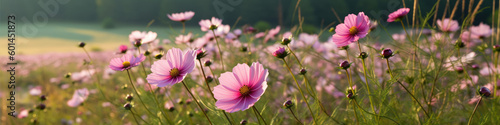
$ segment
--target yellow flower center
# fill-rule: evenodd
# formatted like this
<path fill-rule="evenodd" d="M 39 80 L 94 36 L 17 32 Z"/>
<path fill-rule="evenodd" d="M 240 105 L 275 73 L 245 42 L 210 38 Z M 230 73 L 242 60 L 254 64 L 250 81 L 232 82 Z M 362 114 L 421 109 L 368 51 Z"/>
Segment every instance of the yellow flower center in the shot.
<path fill-rule="evenodd" d="M 359 33 L 358 32 L 357 28 L 354 26 L 349 29 L 349 33 L 352 35 Z"/>
<path fill-rule="evenodd" d="M 239 89 L 239 91 L 241 94 L 241 95 L 245 96 L 249 94 L 250 92 L 250 88 L 246 85 L 245 85 Z"/>
<path fill-rule="evenodd" d="M 130 66 L 131 65 L 129 61 L 124 61 L 122 64 L 124 69 L 125 68 L 126 68 Z"/>
<path fill-rule="evenodd" d="M 170 70 L 170 75 L 171 77 L 175 77 L 179 75 L 180 73 L 180 71 L 176 68 L 174 68 Z"/>

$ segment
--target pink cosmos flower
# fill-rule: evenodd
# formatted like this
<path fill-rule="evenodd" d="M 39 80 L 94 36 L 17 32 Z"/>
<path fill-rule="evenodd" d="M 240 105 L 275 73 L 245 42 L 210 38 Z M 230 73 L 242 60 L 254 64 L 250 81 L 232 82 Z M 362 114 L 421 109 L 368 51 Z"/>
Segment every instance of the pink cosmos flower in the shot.
<path fill-rule="evenodd" d="M 387 22 L 392 22 L 400 20 L 404 18 L 404 16 L 405 16 L 409 13 L 410 9 L 408 8 L 401 8 L 396 11 L 388 15 L 389 19 L 388 17 Z"/>
<path fill-rule="evenodd" d="M 192 33 L 188 33 L 187 35 L 179 35 L 179 36 L 175 38 L 175 43 L 178 44 L 185 44 L 190 43 L 190 42 L 192 39 Z"/>
<path fill-rule="evenodd" d="M 41 86 L 37 86 L 32 88 L 29 90 L 30 95 L 35 95 L 33 96 L 40 95 L 41 95 L 42 91 L 42 87 Z"/>
<path fill-rule="evenodd" d="M 184 22 L 189 20 L 196 14 L 192 11 L 185 11 L 187 12 L 175 13 L 170 14 L 172 15 L 167 14 L 167 15 L 171 20 L 179 22 Z"/>
<path fill-rule="evenodd" d="M 479 38 L 484 38 L 488 37 L 492 35 L 492 30 L 489 25 L 482 23 L 481 22 L 479 26 L 471 26 L 469 29 L 472 34 L 479 36 Z"/>
<path fill-rule="evenodd" d="M 218 19 L 219 18 L 212 17 L 212 18 L 210 21 L 209 19 L 203 20 L 200 21 L 199 24 L 201 26 L 201 30 L 203 31 L 207 31 L 210 30 L 211 27 L 218 27 L 220 24 L 221 26 L 222 20 Z"/>
<path fill-rule="evenodd" d="M 224 110 L 230 113 L 238 111 L 243 111 L 251 107 L 258 101 L 265 91 L 267 87 L 267 82 L 268 70 L 263 67 L 260 63 L 254 62 L 250 67 L 245 64 L 239 64 L 233 68 L 233 72 L 228 72 L 221 74 L 219 80 L 221 85 L 215 86 L 213 92 L 214 96 L 217 100 L 216 104 L 217 108 Z"/>
<path fill-rule="evenodd" d="M 265 33 L 264 32 L 260 32 L 256 34 L 255 37 L 256 38 L 260 38 L 265 36 Z"/>
<path fill-rule="evenodd" d="M 143 37 L 141 41 L 143 45 L 144 44 L 147 44 L 152 42 L 156 40 L 157 34 L 158 33 L 150 31 L 146 33 L 144 37 Z"/>
<path fill-rule="evenodd" d="M 136 57 L 131 54 L 126 54 L 119 58 L 115 58 L 110 61 L 109 69 L 110 68 L 116 71 L 121 71 L 132 68 L 133 67 L 138 66 L 141 62 L 145 60 L 145 57 L 142 55 L 141 55 L 138 57 Z"/>
<path fill-rule="evenodd" d="M 275 37 L 279 32 L 281 28 L 279 27 L 281 26 L 277 26 L 276 28 L 269 30 L 268 34 L 265 36 L 264 41 L 265 42 L 266 42 L 270 39 L 274 39 Z"/>
<path fill-rule="evenodd" d="M 27 117 L 28 117 L 29 113 L 29 110 L 27 109 L 23 109 L 17 116 L 17 118 L 21 119 Z"/>
<path fill-rule="evenodd" d="M 151 84 L 155 84 L 159 87 L 163 87 L 168 85 L 172 85 L 181 82 L 186 77 L 188 73 L 192 72 L 195 66 L 196 52 L 197 51 L 191 50 L 186 51 L 188 52 L 183 53 L 180 49 L 176 48 L 172 48 L 167 52 L 166 56 L 166 60 L 161 60 L 154 62 L 154 63 L 151 68 L 152 73 L 147 76 L 147 81 Z"/>
<path fill-rule="evenodd" d="M 130 35 L 129 33 L 129 41 L 133 44 L 135 43 L 133 42 L 139 41 L 139 43 L 146 34 L 145 32 L 140 32 L 142 31 L 134 30 L 136 31 L 132 31 Z"/>
<path fill-rule="evenodd" d="M 456 20 L 452 20 L 448 18 L 447 18 L 443 20 L 437 20 L 437 24 L 440 30 L 444 32 L 452 32 L 456 31 L 460 28 L 457 21 Z"/>
<path fill-rule="evenodd" d="M 466 43 L 467 47 L 468 45 L 469 47 L 481 42 L 482 41 L 478 38 L 480 38 L 479 36 L 474 34 L 469 31 L 464 31 L 460 36 L 462 41 L 465 43 Z"/>
<path fill-rule="evenodd" d="M 284 59 L 284 55 L 285 57 L 287 53 L 285 48 L 283 47 L 278 47 L 272 54 L 273 56 L 281 58 L 283 57 Z"/>
<path fill-rule="evenodd" d="M 129 48 L 125 45 L 120 45 L 119 48 L 119 52 L 122 53 L 126 53 L 128 49 Z"/>
<path fill-rule="evenodd" d="M 368 17 L 362 12 L 361 12 L 357 14 L 359 15 L 349 14 L 349 15 L 345 17 L 344 23 L 337 25 L 335 31 L 336 33 L 332 36 L 332 40 L 335 42 L 338 47 L 342 47 L 359 40 L 361 38 L 363 38 L 368 34 L 370 21 Z"/>
<path fill-rule="evenodd" d="M 129 33 L 129 40 L 133 45 L 135 41 L 136 42 L 141 42 L 143 44 L 151 43 L 152 42 L 156 39 L 157 35 L 157 33 L 155 32 L 150 31 L 148 32 L 142 32 L 135 30 L 137 31 L 132 31 L 130 35 Z"/>
<path fill-rule="evenodd" d="M 74 94 L 72 98 L 72 99 L 67 102 L 67 105 L 71 107 L 75 107 L 79 106 L 82 102 L 86 100 L 89 94 L 89 92 L 87 88 L 82 88 L 84 89 L 79 89 L 75 90 Z"/>

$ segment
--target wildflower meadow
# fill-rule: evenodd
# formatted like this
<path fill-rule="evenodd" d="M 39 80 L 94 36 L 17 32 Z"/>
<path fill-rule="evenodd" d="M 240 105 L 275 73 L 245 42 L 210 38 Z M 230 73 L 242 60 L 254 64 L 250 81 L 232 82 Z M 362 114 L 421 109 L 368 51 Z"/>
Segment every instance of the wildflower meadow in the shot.
<path fill-rule="evenodd" d="M 10 34 L 21 34 L 25 29 L 15 22 L 21 22 L 21 15 L 1 15 L 8 22 L 4 48 L 8 48 L 8 55 L 0 56 L 2 86 L 0 90 L 1 106 L 0 124 L 11 125 L 25 124 L 46 125 L 58 124 L 69 125 L 73 124 L 92 125 L 110 124 L 115 125 L 169 125 L 173 124 L 228 125 L 294 125 L 298 124 L 319 125 L 379 124 L 388 125 L 421 125 L 461 124 L 473 125 L 500 124 L 500 69 L 499 65 L 500 49 L 500 18 L 498 14 L 500 1 L 490 0 L 439 0 L 435 1 L 417 0 L 394 0 L 402 5 L 380 17 L 374 17 L 376 11 L 359 11 L 354 8 L 350 9 L 348 14 L 338 14 L 334 7 L 327 7 L 334 20 L 326 20 L 313 32 L 309 32 L 304 22 L 309 19 L 300 5 L 305 3 L 299 0 L 290 5 L 292 25 L 272 25 L 264 30 L 255 25 L 238 23 L 244 17 L 229 21 L 217 15 L 201 15 L 191 10 L 173 10 L 174 13 L 161 12 L 164 20 L 153 20 L 139 28 L 125 31 L 128 36 L 111 35 L 100 32 L 92 39 L 73 42 L 70 46 L 60 47 L 72 50 L 67 52 L 25 54 L 17 52 L 15 48 L 22 49 L 24 37 Z M 107 45 L 104 50 L 96 49 L 91 40 L 100 41 L 100 38 L 109 38 L 116 43 Z M 152 31 L 158 22 L 167 22 L 170 27 L 159 27 L 171 33 Z M 476 16 L 486 12 L 493 18 L 483 19 Z M 195 21 L 195 16 L 210 17 Z M 70 30 L 85 33 L 89 31 L 76 29 Z M 424 4 L 431 7 L 421 8 Z"/>

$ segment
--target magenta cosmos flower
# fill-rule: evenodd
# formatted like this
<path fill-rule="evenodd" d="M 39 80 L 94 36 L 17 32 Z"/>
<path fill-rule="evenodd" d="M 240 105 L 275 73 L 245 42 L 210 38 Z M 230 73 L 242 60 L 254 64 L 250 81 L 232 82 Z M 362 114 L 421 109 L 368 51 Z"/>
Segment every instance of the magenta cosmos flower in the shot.
<path fill-rule="evenodd" d="M 170 15 L 167 14 L 167 15 L 171 20 L 179 22 L 184 22 L 189 20 L 196 14 L 192 11 L 188 11 L 184 12 L 178 13 L 173 13 Z"/>
<path fill-rule="evenodd" d="M 131 54 L 126 54 L 119 58 L 115 58 L 110 61 L 109 69 L 110 68 L 116 71 L 121 71 L 132 68 L 133 67 L 138 66 L 141 62 L 145 60 L 145 57 L 142 55 L 141 55 L 138 57 L 136 57 Z"/>
<path fill-rule="evenodd" d="M 349 15 L 345 17 L 344 23 L 337 25 L 335 31 L 336 32 L 332 37 L 333 42 L 339 47 L 346 46 L 349 44 L 359 40 L 361 38 L 363 38 L 368 34 L 370 21 L 368 17 L 362 12 L 361 11 L 358 15 L 350 14 Z"/>
<path fill-rule="evenodd" d="M 387 22 L 392 22 L 401 20 L 407 15 L 410 10 L 409 8 L 401 8 L 396 11 L 388 15 L 389 19 L 388 17 Z"/>
<path fill-rule="evenodd" d="M 457 21 L 456 20 L 452 20 L 448 18 L 447 18 L 443 20 L 437 20 L 437 24 L 439 29 L 444 32 L 452 32 L 456 31 L 460 28 Z"/>
<path fill-rule="evenodd" d="M 212 29 L 216 29 L 220 24 L 221 26 L 222 20 L 218 19 L 219 18 L 212 17 L 212 18 L 210 21 L 209 19 L 203 20 L 200 21 L 199 24 L 201 26 L 201 30 L 203 31 L 207 31 Z"/>
<path fill-rule="evenodd" d="M 267 82 L 268 70 L 263 67 L 260 63 L 254 62 L 250 67 L 245 64 L 239 64 L 233 68 L 233 72 L 228 72 L 221 74 L 219 80 L 221 85 L 215 86 L 213 92 L 214 96 L 217 100 L 216 104 L 217 108 L 224 110 L 230 113 L 238 111 L 243 111 L 251 107 L 258 101 L 265 91 L 267 87 Z"/>
<path fill-rule="evenodd" d="M 482 23 L 481 22 L 479 26 L 472 26 L 469 28 L 471 33 L 475 35 L 479 36 L 479 38 L 484 38 L 488 37 L 492 35 L 492 30 L 489 25 Z"/>
<path fill-rule="evenodd" d="M 166 60 L 161 60 L 154 62 L 154 63 L 151 68 L 152 73 L 147 76 L 148 83 L 152 84 L 156 84 L 159 87 L 163 87 L 169 85 L 169 86 L 180 82 L 186 77 L 188 73 L 192 72 L 195 66 L 196 52 L 197 51 L 191 50 L 186 51 L 188 52 L 183 53 L 180 49 L 176 48 L 172 48 L 167 52 L 166 56 Z"/>

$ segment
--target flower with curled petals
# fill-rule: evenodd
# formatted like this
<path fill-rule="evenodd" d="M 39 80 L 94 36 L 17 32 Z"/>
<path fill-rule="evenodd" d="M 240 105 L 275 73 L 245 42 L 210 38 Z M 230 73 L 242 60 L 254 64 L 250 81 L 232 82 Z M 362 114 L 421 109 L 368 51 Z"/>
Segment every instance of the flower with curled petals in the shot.
<path fill-rule="evenodd" d="M 169 18 L 174 21 L 180 22 L 184 22 L 189 20 L 196 14 L 192 11 L 187 11 L 185 12 L 177 13 L 167 14 L 168 18 Z"/>
<path fill-rule="evenodd" d="M 115 58 L 110 61 L 109 69 L 110 68 L 116 71 L 121 71 L 126 70 L 139 65 L 141 62 L 145 60 L 145 57 L 142 55 L 141 55 L 138 57 L 136 57 L 131 54 L 126 54 L 119 58 Z"/>
<path fill-rule="evenodd" d="M 401 21 L 409 12 L 411 10 L 408 8 L 401 8 L 396 11 L 388 15 L 389 19 L 388 17 L 387 22 Z"/>
<path fill-rule="evenodd" d="M 233 72 L 226 72 L 222 74 L 219 79 L 221 85 L 215 86 L 213 92 L 214 96 L 217 100 L 216 104 L 217 108 L 224 110 L 230 113 L 241 111 L 248 109 L 254 105 L 258 101 L 265 91 L 267 87 L 267 82 L 268 70 L 263 67 L 260 63 L 254 62 L 250 67 L 246 64 L 239 64 L 233 68 Z"/>

